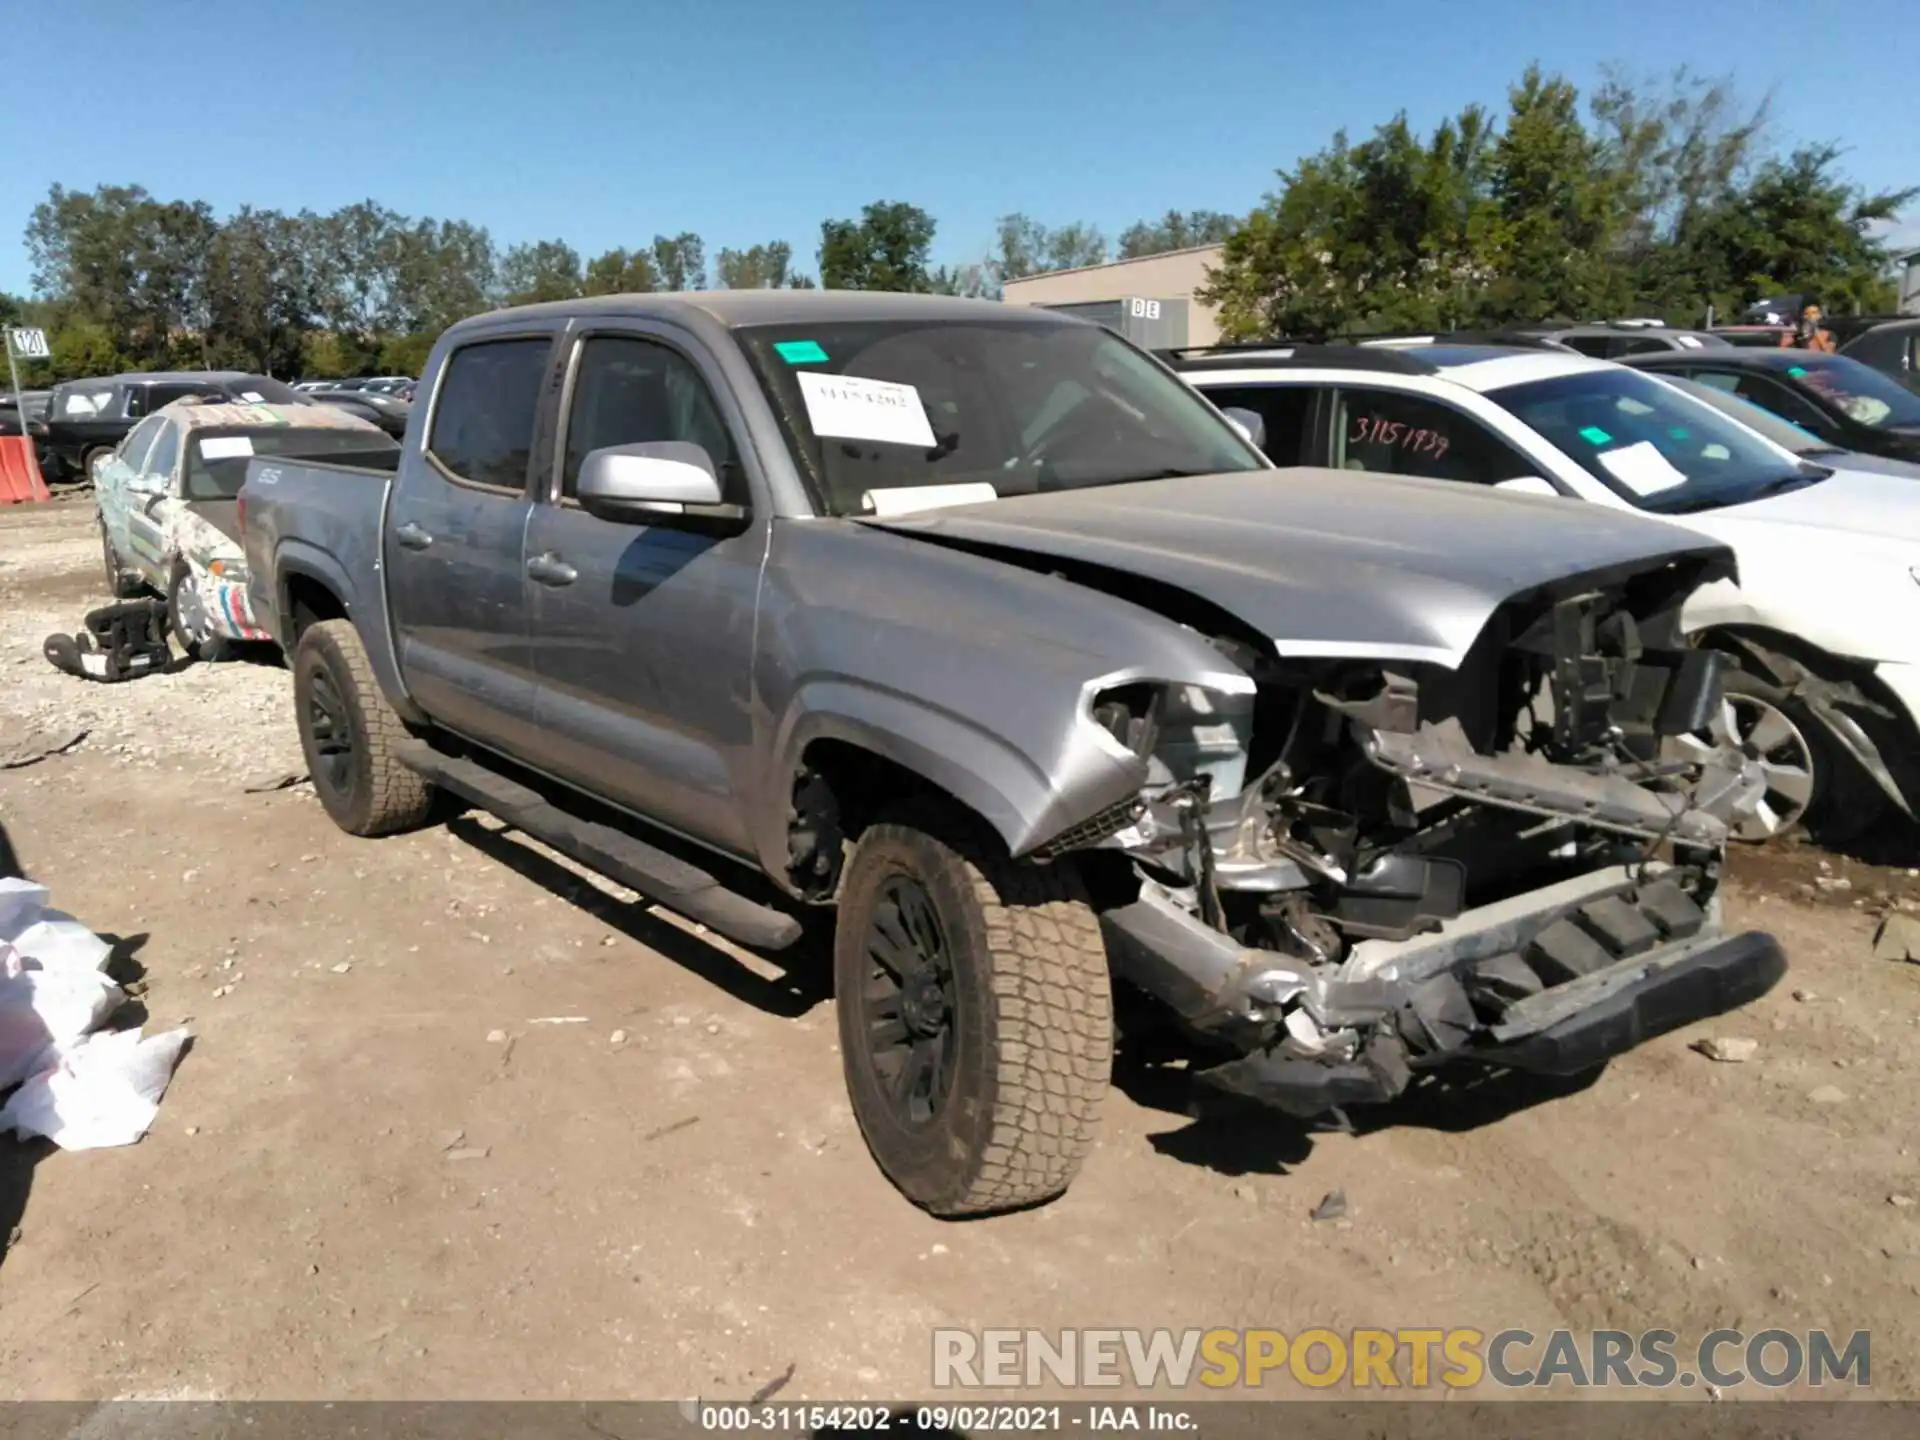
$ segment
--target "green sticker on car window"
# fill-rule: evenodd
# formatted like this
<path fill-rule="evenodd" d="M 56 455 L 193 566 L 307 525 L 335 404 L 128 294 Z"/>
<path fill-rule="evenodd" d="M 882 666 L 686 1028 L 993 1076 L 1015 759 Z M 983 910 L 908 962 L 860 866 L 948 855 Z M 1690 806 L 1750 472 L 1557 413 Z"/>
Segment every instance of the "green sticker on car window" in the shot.
<path fill-rule="evenodd" d="M 789 365 L 824 363 L 829 358 L 826 352 L 817 342 L 810 340 L 775 342 L 774 349 Z"/>
<path fill-rule="evenodd" d="M 1613 439 L 1609 433 L 1595 426 L 1584 427 L 1578 432 L 1583 439 L 1596 446 L 1608 444 Z"/>
<path fill-rule="evenodd" d="M 1683 427 L 1673 427 L 1668 430 L 1669 436 L 1673 439 L 1683 441 L 1690 438 L 1690 434 L 1689 430 Z"/>
<path fill-rule="evenodd" d="M 1796 377 L 1801 377 L 1807 374 L 1806 368 L 1797 365 L 1788 367 L 1787 373 L 1791 376 Z"/>

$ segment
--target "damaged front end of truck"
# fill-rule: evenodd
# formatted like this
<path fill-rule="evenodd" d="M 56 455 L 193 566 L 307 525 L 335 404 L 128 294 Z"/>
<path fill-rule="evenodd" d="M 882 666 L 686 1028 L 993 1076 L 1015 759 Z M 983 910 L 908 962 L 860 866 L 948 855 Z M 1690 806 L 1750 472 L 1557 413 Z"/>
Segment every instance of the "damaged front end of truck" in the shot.
<path fill-rule="evenodd" d="M 1091 715 L 1115 744 L 1146 760 L 1149 780 L 1132 802 L 1046 847 L 1043 859 L 1073 850 L 1095 888 L 1114 972 L 1165 1005 L 1222 1059 L 1201 1072 L 1209 1083 L 1302 1116 L 1395 1098 L 1423 1072 L 1464 1064 L 1566 1075 L 1584 1072 L 1651 1036 L 1747 1002 L 1777 982 L 1786 964 L 1771 936 L 1723 932 L 1715 900 L 1729 831 L 1765 797 L 1758 768 L 1735 750 L 1687 764 L 1661 762 L 1662 739 L 1699 730 L 1718 704 L 1725 657 L 1680 644 L 1674 617 L 1696 575 L 1671 565 L 1562 583 L 1501 604 L 1458 665 L 1323 653 L 1292 655 L 1247 633 L 1214 636 L 1234 685 L 1120 685 L 1092 696 Z"/>

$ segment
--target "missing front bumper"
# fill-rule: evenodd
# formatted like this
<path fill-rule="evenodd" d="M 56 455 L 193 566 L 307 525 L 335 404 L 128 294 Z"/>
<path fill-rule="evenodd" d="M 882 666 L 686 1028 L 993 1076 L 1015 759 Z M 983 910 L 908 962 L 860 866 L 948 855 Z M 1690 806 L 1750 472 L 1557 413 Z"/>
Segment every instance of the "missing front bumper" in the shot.
<path fill-rule="evenodd" d="M 1463 1063 L 1565 1077 L 1585 1072 L 1660 1035 L 1744 1005 L 1769 991 L 1787 971 L 1785 955 L 1772 936 L 1759 931 L 1680 945 L 1676 958 L 1636 957 L 1538 996 L 1569 1011 L 1541 1028 L 1503 1043 L 1472 1042 L 1410 1061 L 1400 1040 L 1381 1031 L 1356 1060 L 1332 1066 L 1274 1052 L 1257 1053 L 1201 1072 L 1208 1083 L 1306 1118 L 1350 1105 L 1387 1102 L 1401 1094 L 1417 1071 L 1442 1063 Z"/>
<path fill-rule="evenodd" d="M 1196 1031 L 1248 1053 L 1199 1073 L 1208 1083 L 1301 1116 L 1395 1098 L 1423 1070 L 1458 1062 L 1556 1075 L 1581 1073 L 1666 1031 L 1739 1007 L 1773 987 L 1787 967 L 1778 943 L 1761 931 L 1726 936 L 1671 872 L 1648 881 L 1621 868 L 1592 873 L 1463 913 L 1434 934 L 1401 943 L 1364 943 L 1335 970 L 1246 946 L 1200 924 L 1167 892 L 1152 893 L 1105 916 L 1110 952 L 1120 973 L 1162 999 Z"/>

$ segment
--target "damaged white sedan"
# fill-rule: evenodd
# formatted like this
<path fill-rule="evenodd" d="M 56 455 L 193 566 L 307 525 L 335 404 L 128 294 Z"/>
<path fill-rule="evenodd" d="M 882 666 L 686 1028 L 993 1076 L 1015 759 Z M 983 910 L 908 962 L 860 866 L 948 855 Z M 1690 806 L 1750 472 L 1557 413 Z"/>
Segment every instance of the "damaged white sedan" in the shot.
<path fill-rule="evenodd" d="M 108 591 L 117 599 L 131 599 L 147 589 L 166 597 L 172 638 L 187 654 L 216 659 L 230 641 L 270 641 L 251 613 L 237 499 L 249 459 L 257 455 L 306 457 L 322 461 L 373 463 L 397 453 L 398 445 L 371 423 L 326 406 L 255 403 L 196 403 L 185 400 L 166 405 L 135 428 L 97 471 L 95 495 Z"/>

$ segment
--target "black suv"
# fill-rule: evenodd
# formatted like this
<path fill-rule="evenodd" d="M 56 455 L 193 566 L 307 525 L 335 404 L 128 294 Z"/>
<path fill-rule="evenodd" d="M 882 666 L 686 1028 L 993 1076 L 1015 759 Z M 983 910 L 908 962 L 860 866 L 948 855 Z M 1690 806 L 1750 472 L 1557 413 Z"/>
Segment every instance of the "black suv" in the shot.
<path fill-rule="evenodd" d="M 132 373 L 63 383 L 53 388 L 46 412 L 45 454 L 56 474 L 49 478 L 72 479 L 89 478 L 96 462 L 105 459 L 140 420 L 168 403 L 190 397 L 277 404 L 305 404 L 306 398 L 284 383 L 268 377 L 228 371 Z"/>

